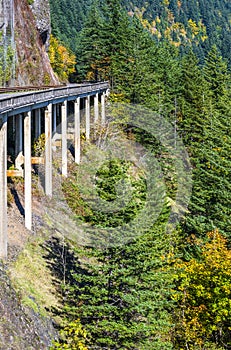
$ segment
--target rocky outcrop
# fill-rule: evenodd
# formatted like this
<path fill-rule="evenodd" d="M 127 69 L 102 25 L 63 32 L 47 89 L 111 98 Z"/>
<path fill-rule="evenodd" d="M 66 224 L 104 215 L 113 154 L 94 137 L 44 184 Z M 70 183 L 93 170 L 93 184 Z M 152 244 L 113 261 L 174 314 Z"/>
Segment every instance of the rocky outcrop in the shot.
<path fill-rule="evenodd" d="M 19 295 L 14 291 L 4 266 L 0 264 L 0 350 L 42 350 L 48 349 L 51 345 L 53 339 L 57 338 L 57 333 L 54 328 L 52 321 L 35 313 L 33 310 L 22 306 Z"/>
<path fill-rule="evenodd" d="M 47 8 L 46 5 L 47 1 L 39 1 L 39 3 L 43 4 L 43 12 L 40 13 L 40 21 L 39 19 L 39 14 L 36 21 L 32 8 L 28 4 L 28 0 L 14 0 L 14 24 L 16 48 L 16 85 L 34 85 L 34 86 L 59 84 L 58 78 L 55 75 L 51 67 L 47 52 L 46 51 L 47 41 L 49 30 L 49 19 L 45 19 L 49 17 L 49 3 Z M 42 19 L 42 13 L 44 13 L 44 22 Z M 48 29 L 47 35 L 45 41 L 45 33 Z M 38 30 L 40 27 L 40 33 Z M 44 34 L 44 40 L 42 38 Z"/>
<path fill-rule="evenodd" d="M 46 49 L 48 49 L 51 30 L 50 15 L 50 7 L 49 0 L 34 0 L 32 6 L 31 4 L 32 11 L 35 17 L 36 22 L 36 26 L 39 32 L 43 45 L 45 45 Z"/>

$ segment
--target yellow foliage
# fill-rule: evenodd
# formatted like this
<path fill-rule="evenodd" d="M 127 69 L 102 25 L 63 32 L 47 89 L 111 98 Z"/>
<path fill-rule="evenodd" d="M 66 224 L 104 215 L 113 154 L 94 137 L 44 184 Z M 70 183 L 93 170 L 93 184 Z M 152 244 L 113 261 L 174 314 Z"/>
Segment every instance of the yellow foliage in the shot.
<path fill-rule="evenodd" d="M 65 350 L 63 349 L 70 350 L 88 350 L 88 349 L 85 345 L 86 340 L 87 338 L 87 334 L 85 330 L 83 328 L 81 324 L 79 319 L 76 319 L 78 320 L 68 323 L 60 333 L 62 340 L 61 342 L 55 342 L 51 350 Z"/>
<path fill-rule="evenodd" d="M 194 239 L 194 246 L 199 248 L 201 252 L 199 259 L 194 258 L 189 261 L 185 261 L 179 260 L 175 263 L 176 273 L 175 277 L 178 282 L 178 291 L 173 291 L 172 298 L 177 302 L 179 306 L 175 316 L 177 320 L 176 330 L 177 336 L 192 344 L 201 344 L 213 334 L 213 332 L 217 332 L 221 336 L 228 331 L 228 326 L 231 322 L 231 251 L 227 246 L 227 240 L 217 230 L 207 233 L 207 242 L 205 243 L 198 239 Z"/>
<path fill-rule="evenodd" d="M 58 76 L 60 80 L 64 82 L 68 80 L 69 75 L 75 71 L 76 58 L 74 54 L 68 49 L 64 46 L 52 35 L 51 34 L 49 52 L 49 57 L 51 65 L 54 71 Z"/>
<path fill-rule="evenodd" d="M 188 22 L 190 28 L 193 34 L 193 35 L 197 36 L 200 30 L 201 29 L 197 26 L 196 22 L 191 19 L 189 19 Z"/>

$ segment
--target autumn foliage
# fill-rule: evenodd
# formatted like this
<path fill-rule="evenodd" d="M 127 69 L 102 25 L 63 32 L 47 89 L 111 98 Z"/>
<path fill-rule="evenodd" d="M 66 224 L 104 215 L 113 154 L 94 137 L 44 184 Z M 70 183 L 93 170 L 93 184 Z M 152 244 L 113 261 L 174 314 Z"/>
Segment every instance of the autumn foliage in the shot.
<path fill-rule="evenodd" d="M 51 35 L 50 42 L 49 52 L 49 56 L 52 67 L 54 71 L 58 76 L 61 81 L 63 82 L 67 81 L 71 73 L 75 72 L 76 57 L 75 56 L 71 51 L 61 44 L 60 43 L 53 35 Z"/>
<path fill-rule="evenodd" d="M 210 341 L 219 345 L 225 344 L 231 346 L 229 342 L 231 330 L 231 251 L 227 245 L 227 240 L 216 230 L 207 234 L 207 242 L 205 243 L 198 239 L 194 239 L 194 246 L 200 251 L 199 258 L 194 258 L 189 261 L 177 261 L 176 266 L 176 278 L 178 285 L 177 291 L 173 297 L 178 302 L 178 307 L 175 312 L 176 322 L 175 336 L 181 343 L 186 345 L 186 349 L 207 349 L 206 343 Z"/>

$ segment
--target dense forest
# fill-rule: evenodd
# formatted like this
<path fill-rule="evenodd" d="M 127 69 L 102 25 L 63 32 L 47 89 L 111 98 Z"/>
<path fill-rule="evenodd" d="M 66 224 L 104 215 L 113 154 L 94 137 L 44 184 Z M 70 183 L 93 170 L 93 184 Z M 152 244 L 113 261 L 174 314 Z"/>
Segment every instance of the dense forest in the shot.
<path fill-rule="evenodd" d="M 221 52 L 223 57 L 227 59 L 230 67 L 231 61 L 230 55 L 231 45 L 231 4 L 229 0 L 207 0 L 191 1 L 183 0 L 179 1 L 175 0 L 162 0 L 156 1 L 132 0 L 134 1 L 122 0 L 122 5 L 130 15 L 135 13 L 143 22 L 143 24 L 153 33 L 153 39 L 157 42 L 167 39 L 174 45 L 178 47 L 182 54 L 191 46 L 202 63 L 205 57 L 212 45 L 216 45 Z M 78 34 L 83 27 L 92 5 L 95 3 L 104 3 L 103 1 L 83 0 L 58 0 L 60 1 L 50 0 L 53 32 L 55 36 L 76 52 L 79 40 Z"/>
<path fill-rule="evenodd" d="M 92 206 L 84 199 L 79 182 L 79 168 L 72 169 L 72 174 L 62 185 L 68 203 L 78 220 L 100 230 L 107 228 L 120 232 L 122 226 L 133 221 L 142 212 L 143 218 L 136 227 L 136 238 L 124 243 L 102 249 L 96 246 L 80 247 L 67 240 L 64 251 L 72 264 L 61 293 L 64 305 L 60 312 L 65 322 L 61 333 L 62 339 L 54 345 L 54 349 L 78 349 L 207 350 L 212 349 L 223 350 L 231 348 L 231 204 L 230 200 L 231 186 L 231 137 L 230 133 L 231 117 L 231 92 L 229 64 L 230 56 L 230 20 L 231 10 L 229 1 L 137 1 L 129 2 L 116 0 L 96 1 L 51 1 L 53 35 L 76 54 L 76 71 L 71 74 L 71 79 L 96 81 L 109 80 L 111 86 L 110 103 L 113 128 L 109 125 L 99 137 L 113 138 L 115 133 L 137 142 L 156 158 L 161 168 L 165 185 L 165 195 L 158 218 L 143 231 L 143 221 L 149 222 L 150 215 L 144 211 L 148 193 L 147 180 L 141 170 L 133 169 L 131 162 L 125 159 L 111 158 L 98 168 L 96 186 L 100 198 L 110 203 L 116 199 L 115 183 L 128 181 L 134 193 L 126 207 L 113 213 L 104 212 Z M 192 187 L 189 205 L 183 219 L 170 232 L 166 229 L 171 211 L 170 203 L 175 202 L 179 185 L 176 180 L 177 168 L 170 150 L 147 130 L 130 124 L 125 117 L 121 120 L 121 108 L 125 103 L 132 106 L 146 125 L 155 115 L 169 123 L 176 134 L 180 136 L 189 155 L 192 174 Z M 142 114 L 139 106 L 150 111 Z M 96 129 L 94 144 L 99 143 Z"/>

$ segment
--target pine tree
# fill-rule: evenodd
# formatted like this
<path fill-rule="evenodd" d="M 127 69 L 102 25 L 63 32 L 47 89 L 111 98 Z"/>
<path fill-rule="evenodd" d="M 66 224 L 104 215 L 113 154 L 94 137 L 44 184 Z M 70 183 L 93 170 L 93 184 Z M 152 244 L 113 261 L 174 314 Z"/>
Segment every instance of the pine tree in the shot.
<path fill-rule="evenodd" d="M 230 146 L 231 142 L 229 128 L 231 117 L 230 111 L 229 92 L 227 82 L 227 71 L 225 68 L 225 64 L 219 55 L 217 55 L 217 51 L 214 47 L 206 60 L 205 73 L 205 79 L 207 80 L 208 88 L 205 95 L 206 105 L 206 113 L 204 118 L 201 122 L 203 133 L 200 144 L 198 146 L 194 166 L 194 185 L 189 209 L 191 213 L 186 217 L 186 231 L 192 233 L 198 233 L 203 235 L 207 231 L 217 228 L 226 235 L 230 235 L 230 222 L 231 207 L 228 199 L 231 191 L 230 180 Z"/>
<path fill-rule="evenodd" d="M 220 98 L 224 97 L 227 93 L 228 83 L 229 77 L 227 69 L 227 64 L 223 59 L 218 50 L 216 46 L 214 45 L 208 54 L 205 60 L 204 73 L 205 78 L 209 85 L 209 89 L 214 103 L 217 105 L 219 102 Z"/>

